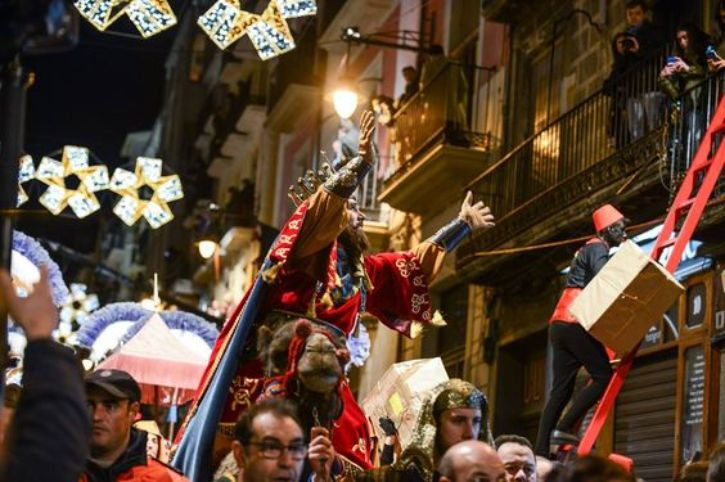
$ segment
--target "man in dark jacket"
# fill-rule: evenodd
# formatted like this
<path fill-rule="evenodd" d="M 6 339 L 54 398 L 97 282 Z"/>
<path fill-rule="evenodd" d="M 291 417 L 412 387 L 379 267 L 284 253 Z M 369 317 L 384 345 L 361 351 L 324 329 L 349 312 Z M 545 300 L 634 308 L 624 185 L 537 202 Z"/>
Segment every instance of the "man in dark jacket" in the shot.
<path fill-rule="evenodd" d="M 658 28 L 650 22 L 647 16 L 647 3 L 643 0 L 632 0 L 627 3 L 625 7 L 627 26 L 626 33 L 633 35 L 637 38 L 641 55 L 645 56 L 662 45 L 664 40 Z"/>
<path fill-rule="evenodd" d="M 27 341 L 24 358 L 23 388 L 14 417 L 7 434 L 5 458 L 0 469 L 0 481 L 51 481 L 66 482 L 77 481 L 88 453 L 89 421 L 84 397 L 81 372 L 71 350 L 53 341 L 51 335 L 58 322 L 58 310 L 53 304 L 46 268 L 41 268 L 41 276 L 32 293 L 24 299 L 17 296 L 9 274 L 4 270 L 0 270 L 0 308 L 7 311 L 16 323 L 23 328 Z"/>
<path fill-rule="evenodd" d="M 89 482 L 116 481 L 133 481 L 138 480 L 171 482 L 188 480 L 172 468 L 147 455 L 147 434 L 132 427 L 140 408 L 141 391 L 137 383 L 130 374 L 122 370 L 100 369 L 90 374 L 85 380 L 88 406 L 92 422 L 90 453 L 85 474 L 80 480 Z"/>
<path fill-rule="evenodd" d="M 610 248 L 621 244 L 626 238 L 625 226 L 627 221 L 622 214 L 611 205 L 607 204 L 595 210 L 592 216 L 597 236 L 590 239 L 575 253 L 566 281 L 566 286 L 550 319 L 549 336 L 553 351 L 553 380 L 548 402 L 541 416 L 535 449 L 535 454 L 549 457 L 550 437 L 557 443 L 578 443 L 577 438 L 569 433 L 603 394 L 612 376 L 612 371 L 605 347 L 587 332 L 569 310 L 574 300 L 608 261 Z M 577 372 L 583 365 L 593 380 L 575 397 L 569 410 L 559 422 L 560 417 L 573 393 Z"/>

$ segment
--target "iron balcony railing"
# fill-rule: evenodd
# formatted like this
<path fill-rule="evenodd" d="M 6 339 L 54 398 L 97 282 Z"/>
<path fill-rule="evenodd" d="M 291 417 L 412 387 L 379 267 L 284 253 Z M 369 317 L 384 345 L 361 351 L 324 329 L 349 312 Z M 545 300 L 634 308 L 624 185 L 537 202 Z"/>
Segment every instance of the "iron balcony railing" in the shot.
<path fill-rule="evenodd" d="M 669 132 L 668 153 L 668 181 L 672 195 L 684 177 L 694 157 L 702 136 L 709 125 L 720 100 L 725 92 L 725 70 L 710 75 L 699 84 L 689 89 L 671 104 L 671 124 Z M 715 198 L 725 195 L 725 176 L 721 175 L 711 198 Z"/>
<path fill-rule="evenodd" d="M 601 89 L 530 137 L 485 170 L 467 186 L 485 200 L 500 220 L 515 213 L 521 207 L 614 154 L 618 150 L 635 143 L 654 131 L 662 128 L 666 118 L 668 99 L 658 86 L 660 72 L 671 47 L 667 46 L 637 63 L 617 76 L 606 81 Z"/>
<path fill-rule="evenodd" d="M 397 179 L 405 175 L 421 158 L 420 154 L 432 146 L 441 142 L 459 146 L 475 148 L 484 151 L 490 151 L 498 146 L 500 140 L 492 132 L 475 132 L 471 126 L 490 126 L 489 117 L 494 114 L 494 109 L 489 107 L 492 98 L 490 84 L 493 69 L 457 63 L 441 58 L 439 62 L 433 61 L 423 67 L 422 74 L 428 79 L 422 79 L 423 84 L 422 89 L 405 102 L 394 115 L 397 139 L 395 157 L 396 169 L 387 181 Z"/>

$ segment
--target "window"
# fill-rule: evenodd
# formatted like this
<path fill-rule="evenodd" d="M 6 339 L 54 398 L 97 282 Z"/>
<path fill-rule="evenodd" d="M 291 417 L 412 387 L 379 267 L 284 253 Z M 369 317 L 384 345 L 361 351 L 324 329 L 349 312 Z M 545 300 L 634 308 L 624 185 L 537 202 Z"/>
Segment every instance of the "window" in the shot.
<path fill-rule="evenodd" d="M 703 323 L 705 318 L 706 296 L 706 291 L 704 283 L 699 283 L 692 286 L 688 289 L 687 302 L 687 309 L 686 326 L 690 328 L 700 327 Z"/>

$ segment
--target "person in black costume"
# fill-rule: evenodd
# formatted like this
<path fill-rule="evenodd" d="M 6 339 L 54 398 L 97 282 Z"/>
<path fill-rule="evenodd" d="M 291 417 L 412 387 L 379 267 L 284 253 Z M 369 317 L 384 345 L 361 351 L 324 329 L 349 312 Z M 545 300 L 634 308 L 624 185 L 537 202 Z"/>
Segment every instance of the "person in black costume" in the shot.
<path fill-rule="evenodd" d="M 602 396 L 612 376 L 612 370 L 605 347 L 585 330 L 569 310 L 573 301 L 608 261 L 610 248 L 621 244 L 626 238 L 625 226 L 627 221 L 622 214 L 611 205 L 607 204 L 595 210 L 592 216 L 597 234 L 578 250 L 570 266 L 565 288 L 550 319 L 549 335 L 553 350 L 553 381 L 548 401 L 541 417 L 534 453 L 546 457 L 550 455 L 550 441 L 556 444 L 565 443 L 578 444 L 578 438 L 570 433 L 588 411 Z M 593 380 L 575 397 L 570 408 L 563 418 L 559 419 L 573 393 L 577 372 L 583 365 Z"/>

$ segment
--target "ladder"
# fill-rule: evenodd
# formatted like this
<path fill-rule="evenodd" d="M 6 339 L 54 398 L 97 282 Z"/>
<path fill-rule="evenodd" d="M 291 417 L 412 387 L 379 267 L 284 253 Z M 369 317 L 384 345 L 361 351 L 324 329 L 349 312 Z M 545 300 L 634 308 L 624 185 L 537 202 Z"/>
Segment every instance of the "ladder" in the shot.
<path fill-rule="evenodd" d="M 670 273 L 674 273 L 685 249 L 695 230 L 722 170 L 725 159 L 725 142 L 721 142 L 713 154 L 717 136 L 725 133 L 725 95 L 719 102 L 715 113 L 665 219 L 662 230 L 657 238 L 651 253 L 651 259 L 658 260 L 666 248 L 673 247 L 665 266 Z M 583 456 L 589 454 L 595 443 L 631 368 L 640 345 L 640 343 L 622 359 L 597 407 L 594 415 L 577 448 L 578 455 Z M 678 222 L 685 217 L 679 230 L 677 228 Z"/>

